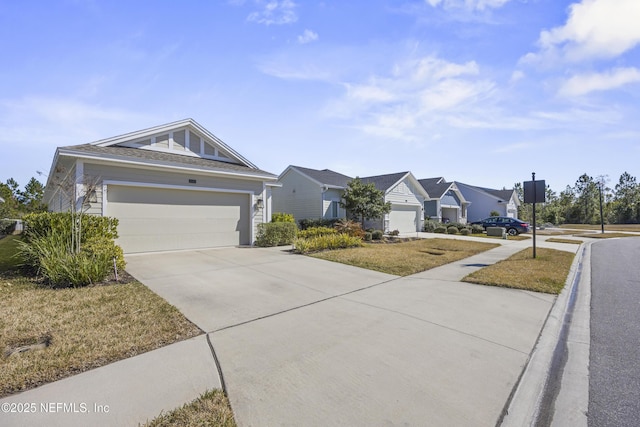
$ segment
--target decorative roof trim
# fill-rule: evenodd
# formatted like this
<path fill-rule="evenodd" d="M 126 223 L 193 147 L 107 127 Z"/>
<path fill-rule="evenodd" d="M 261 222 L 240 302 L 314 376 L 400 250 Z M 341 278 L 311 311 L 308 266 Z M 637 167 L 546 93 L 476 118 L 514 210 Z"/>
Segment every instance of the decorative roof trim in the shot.
<path fill-rule="evenodd" d="M 146 137 L 150 137 L 159 133 L 168 132 L 185 127 L 191 127 L 196 131 L 206 138 L 219 145 L 225 151 L 234 157 L 234 159 L 242 163 L 247 166 L 256 169 L 260 169 L 251 162 L 206 129 L 194 120 L 189 118 L 178 121 L 132 132 L 92 142 L 89 144 L 103 147 L 107 147 L 134 140 L 142 139 Z"/>
<path fill-rule="evenodd" d="M 271 180 L 276 181 L 276 177 L 272 175 L 259 172 L 249 173 L 228 170 L 212 169 L 208 169 L 195 166 L 182 166 L 165 162 L 160 162 L 152 160 L 132 160 L 110 155 L 100 154 L 94 154 L 76 151 L 68 148 L 59 148 L 55 156 L 69 157 L 102 161 L 112 163 L 117 163 L 121 164 L 143 166 L 153 168 L 158 168 L 179 170 L 183 170 L 212 175 L 219 175 L 241 177 L 262 180 Z"/>

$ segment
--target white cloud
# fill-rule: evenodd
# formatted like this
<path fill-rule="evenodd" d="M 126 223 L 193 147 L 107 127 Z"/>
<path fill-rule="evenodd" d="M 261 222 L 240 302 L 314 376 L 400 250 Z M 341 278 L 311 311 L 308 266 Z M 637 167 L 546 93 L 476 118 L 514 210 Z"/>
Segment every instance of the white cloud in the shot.
<path fill-rule="evenodd" d="M 640 82 L 640 70 L 632 67 L 626 68 L 618 68 L 608 72 L 600 73 L 595 73 L 576 75 L 567 80 L 559 90 L 559 94 L 563 96 L 578 96 L 587 94 L 594 91 L 604 91 L 618 88 L 627 84 Z"/>
<path fill-rule="evenodd" d="M 582 0 L 582 2 L 572 4 L 569 9 L 569 16 L 565 25 L 541 32 L 538 42 L 541 52 L 528 54 L 523 57 L 523 62 L 541 62 L 545 64 L 550 64 L 558 60 L 562 59 L 572 62 L 577 62 L 590 59 L 614 58 L 632 49 L 640 43 L 640 25 L 638 21 L 640 14 L 640 0 Z"/>
<path fill-rule="evenodd" d="M 250 14 L 247 19 L 248 21 L 268 25 L 277 25 L 290 24 L 296 22 L 298 18 L 295 9 L 297 5 L 292 0 L 283 0 L 281 1 L 273 0 L 268 2 L 258 1 L 258 5 L 263 6 L 261 10 Z"/>
<path fill-rule="evenodd" d="M 461 8 L 469 10 L 475 10 L 482 11 L 486 9 L 493 8 L 499 8 L 503 6 L 511 0 L 426 0 L 427 3 L 434 7 L 441 5 L 446 9 Z"/>
<path fill-rule="evenodd" d="M 374 76 L 363 82 L 344 84 L 346 91 L 343 97 L 330 105 L 329 109 L 331 115 L 356 123 L 356 127 L 368 133 L 379 136 L 410 140 L 424 139 L 424 131 L 436 122 L 459 123 L 456 119 L 449 119 L 459 115 L 464 116 L 475 108 L 480 100 L 490 97 L 494 90 L 493 82 L 478 78 L 479 68 L 475 61 L 459 64 L 432 57 L 426 57 L 396 65 L 388 76 Z"/>
<path fill-rule="evenodd" d="M 318 34 L 306 28 L 302 35 L 299 35 L 297 39 L 299 44 L 304 44 L 312 42 L 318 40 L 319 37 Z"/>

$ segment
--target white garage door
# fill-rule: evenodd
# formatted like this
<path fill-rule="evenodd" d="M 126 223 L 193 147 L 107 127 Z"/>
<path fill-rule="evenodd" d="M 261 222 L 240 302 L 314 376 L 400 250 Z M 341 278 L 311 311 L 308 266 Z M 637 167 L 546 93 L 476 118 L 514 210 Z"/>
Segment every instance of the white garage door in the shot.
<path fill-rule="evenodd" d="M 107 200 L 106 215 L 118 218 L 118 243 L 126 253 L 205 248 L 224 246 L 232 246 L 250 243 L 249 221 L 249 210 L 250 196 L 246 194 L 123 186 L 109 185 L 107 191 Z"/>
<path fill-rule="evenodd" d="M 420 214 L 420 207 L 400 205 L 393 205 L 389 217 L 389 231 L 397 230 L 403 233 L 417 232 Z"/>

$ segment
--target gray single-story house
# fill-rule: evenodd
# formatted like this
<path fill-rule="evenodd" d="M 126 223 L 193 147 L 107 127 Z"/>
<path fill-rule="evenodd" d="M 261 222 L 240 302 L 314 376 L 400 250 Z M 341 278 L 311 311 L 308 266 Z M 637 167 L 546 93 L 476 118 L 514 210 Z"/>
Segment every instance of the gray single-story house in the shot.
<path fill-rule="evenodd" d="M 340 205 L 343 192 L 352 178 L 328 169 L 319 170 L 297 166 L 290 165 L 278 176 L 278 182 L 282 187 L 274 187 L 272 191 L 273 203 L 273 211 L 292 214 L 297 222 L 303 219 L 329 219 L 346 218 L 346 212 Z"/>
<path fill-rule="evenodd" d="M 401 172 L 399 173 L 366 177 L 360 178 L 364 184 L 372 183 L 380 190 L 384 192 L 384 202 L 391 202 L 391 212 L 384 215 L 384 218 L 377 220 L 365 221 L 364 228 L 371 228 L 380 229 L 386 232 L 397 230 L 401 233 L 410 233 L 421 231 L 424 223 L 424 202 L 429 199 L 429 195 L 411 172 Z"/>
<path fill-rule="evenodd" d="M 467 201 L 471 203 L 467 210 L 467 217 L 470 222 L 477 221 L 489 217 L 492 211 L 496 211 L 501 216 L 513 218 L 517 218 L 520 202 L 514 189 L 506 190 L 498 190 L 487 188 L 474 186 L 455 181 L 455 184 Z"/>
<path fill-rule="evenodd" d="M 271 213 L 271 190 L 277 180 L 276 176 L 259 168 L 192 119 L 187 119 L 89 143 L 57 148 L 45 189 L 44 200 L 52 211 L 82 210 L 88 214 L 114 217 L 119 220 L 117 243 L 128 253 L 190 249 L 253 244 L 258 224 L 269 221 Z"/>
<path fill-rule="evenodd" d="M 435 177 L 437 178 L 421 179 L 418 181 L 429 195 L 431 199 L 424 201 L 424 211 L 425 219 L 433 220 L 443 222 L 467 223 L 467 211 L 470 204 L 454 182 L 448 182 L 442 177 Z"/>

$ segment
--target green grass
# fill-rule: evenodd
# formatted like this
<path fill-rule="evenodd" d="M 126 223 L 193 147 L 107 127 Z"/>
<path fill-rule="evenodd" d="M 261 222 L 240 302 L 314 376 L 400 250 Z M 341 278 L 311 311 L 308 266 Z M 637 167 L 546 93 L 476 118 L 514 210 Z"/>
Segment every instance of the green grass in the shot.
<path fill-rule="evenodd" d="M 145 352 L 201 334 L 200 330 L 186 319 L 178 310 L 140 283 L 130 278 L 130 283 L 107 284 L 77 288 L 54 289 L 43 286 L 33 278 L 24 276 L 15 268 L 17 264 L 14 258 L 16 237 L 0 240 L 0 293 L 0 349 L 4 353 L 0 358 L 0 397 L 6 396 Z M 19 347 L 44 343 L 51 344 L 45 348 L 6 355 Z"/>
<path fill-rule="evenodd" d="M 507 259 L 479 270 L 466 276 L 462 281 L 478 284 L 519 289 L 554 294 L 559 294 L 564 287 L 575 253 L 544 248 L 537 248 L 537 257 L 533 259 L 532 248 L 528 248 L 513 255 Z"/>
<path fill-rule="evenodd" d="M 422 239 L 399 243 L 377 244 L 366 244 L 362 247 L 328 251 L 309 255 L 314 257 L 400 276 L 407 276 L 456 261 L 499 246 L 498 244 L 492 243 L 477 242 L 459 239 Z"/>
<path fill-rule="evenodd" d="M 0 238 L 0 274 L 4 272 L 14 271 L 19 268 L 20 260 L 14 256 L 17 250 L 18 244 L 20 237 L 16 235 L 11 235 Z"/>
<path fill-rule="evenodd" d="M 170 412 L 161 414 L 153 420 L 146 423 L 143 427 L 197 426 L 206 427 L 235 427 L 236 425 L 233 414 L 228 401 L 221 390 L 213 390 L 205 393 L 196 400 Z"/>

